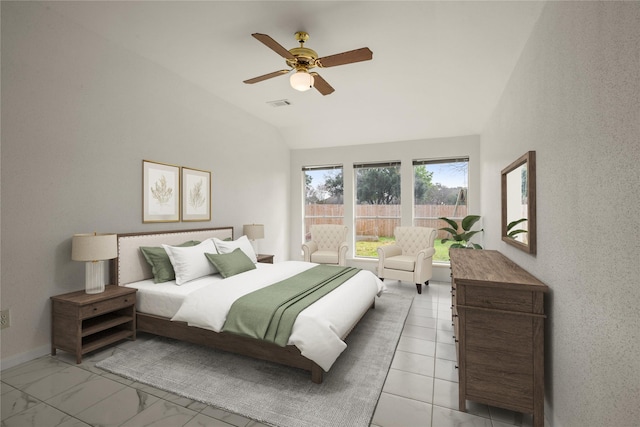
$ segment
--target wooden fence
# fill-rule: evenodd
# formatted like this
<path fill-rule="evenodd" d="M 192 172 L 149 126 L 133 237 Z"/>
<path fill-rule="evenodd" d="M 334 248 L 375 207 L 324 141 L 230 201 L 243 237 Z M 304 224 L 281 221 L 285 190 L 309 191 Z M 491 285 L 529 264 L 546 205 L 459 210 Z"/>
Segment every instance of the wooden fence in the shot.
<path fill-rule="evenodd" d="M 400 225 L 401 211 L 401 205 L 356 205 L 356 235 L 358 240 L 376 240 L 380 237 L 392 237 L 394 228 Z M 416 205 L 414 215 L 414 225 L 436 228 L 437 229 L 448 225 L 437 217 L 462 218 L 467 215 L 467 206 L 441 205 Z M 344 205 L 338 204 L 315 204 L 313 205 L 305 205 L 305 234 L 309 235 L 309 227 L 314 224 L 344 224 Z M 437 238 L 446 238 L 447 232 L 439 231 Z"/>

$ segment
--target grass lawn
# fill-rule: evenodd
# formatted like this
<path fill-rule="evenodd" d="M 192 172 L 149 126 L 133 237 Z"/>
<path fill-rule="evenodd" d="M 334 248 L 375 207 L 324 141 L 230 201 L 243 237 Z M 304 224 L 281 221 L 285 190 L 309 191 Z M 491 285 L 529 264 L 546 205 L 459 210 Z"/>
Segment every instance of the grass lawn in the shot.
<path fill-rule="evenodd" d="M 363 257 L 370 257 L 377 258 L 377 248 L 384 245 L 393 244 L 396 240 L 391 237 L 380 237 L 378 241 L 362 241 L 356 242 L 356 256 Z M 433 261 L 449 261 L 448 252 L 449 247 L 453 242 L 448 242 L 443 245 L 440 241 L 440 239 L 436 239 L 434 246 L 435 250 L 435 253 L 433 257 Z"/>

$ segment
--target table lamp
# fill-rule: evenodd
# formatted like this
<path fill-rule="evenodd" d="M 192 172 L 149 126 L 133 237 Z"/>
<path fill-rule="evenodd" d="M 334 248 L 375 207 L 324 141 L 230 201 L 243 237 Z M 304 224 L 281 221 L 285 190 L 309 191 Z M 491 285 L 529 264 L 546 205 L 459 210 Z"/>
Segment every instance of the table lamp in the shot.
<path fill-rule="evenodd" d="M 95 294 L 104 292 L 105 288 L 104 277 L 104 260 L 112 259 L 117 257 L 117 243 L 116 234 L 95 233 L 91 234 L 77 234 L 72 237 L 72 260 L 77 261 L 85 261 L 85 290 L 87 294 Z"/>
<path fill-rule="evenodd" d="M 247 236 L 247 237 L 251 242 L 253 246 L 256 253 L 258 253 L 257 246 L 255 242 L 256 239 L 264 239 L 264 224 L 248 224 L 243 226 L 243 234 Z"/>

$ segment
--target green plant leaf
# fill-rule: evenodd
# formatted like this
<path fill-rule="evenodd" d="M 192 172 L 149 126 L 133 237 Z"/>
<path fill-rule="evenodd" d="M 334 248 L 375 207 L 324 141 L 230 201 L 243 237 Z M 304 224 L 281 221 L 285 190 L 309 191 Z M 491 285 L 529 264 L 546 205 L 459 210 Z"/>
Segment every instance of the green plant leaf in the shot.
<path fill-rule="evenodd" d="M 481 245 L 474 243 L 472 243 L 472 244 L 475 250 L 476 249 L 483 249 Z"/>
<path fill-rule="evenodd" d="M 449 232 L 452 235 L 458 235 L 457 230 L 451 229 L 453 228 L 446 227 L 439 229 L 441 230 Z"/>
<path fill-rule="evenodd" d="M 465 233 L 459 234 L 463 241 L 464 240 L 468 241 L 476 234 L 483 231 L 484 230 L 472 230 L 474 231 L 469 231 Z"/>
<path fill-rule="evenodd" d="M 465 248 L 466 246 L 459 243 L 455 243 L 451 245 L 450 248 Z"/>
<path fill-rule="evenodd" d="M 463 230 L 468 231 L 469 231 L 474 224 L 481 218 L 479 215 L 469 215 L 462 219 L 462 226 Z"/>
<path fill-rule="evenodd" d="M 507 230 L 509 230 L 515 226 L 516 225 L 525 221 L 527 221 L 527 218 L 521 218 L 521 219 L 514 221 L 513 221 L 507 225 Z"/>
<path fill-rule="evenodd" d="M 453 234 L 457 233 L 458 225 L 455 221 L 445 217 L 439 217 L 438 219 L 444 220 L 444 221 L 448 223 L 451 227 L 452 228 L 456 230 Z"/>
<path fill-rule="evenodd" d="M 516 236 L 518 234 L 525 233 L 529 232 L 527 230 L 519 229 L 511 231 L 510 231 L 507 236 L 512 238 Z"/>

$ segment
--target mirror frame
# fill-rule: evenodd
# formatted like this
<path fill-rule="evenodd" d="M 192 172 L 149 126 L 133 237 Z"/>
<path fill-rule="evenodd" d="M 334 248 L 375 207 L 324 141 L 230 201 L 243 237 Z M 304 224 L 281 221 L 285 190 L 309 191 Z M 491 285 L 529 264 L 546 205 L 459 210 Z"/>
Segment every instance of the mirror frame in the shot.
<path fill-rule="evenodd" d="M 536 254 L 537 246 L 537 241 L 536 236 L 537 232 L 536 221 L 536 160 L 535 151 L 529 151 L 501 171 L 501 189 L 502 195 L 501 199 L 502 209 L 502 216 L 501 237 L 504 242 L 530 254 Z M 527 165 L 527 187 L 528 205 L 527 209 L 528 243 L 525 244 L 507 236 L 507 227 L 508 223 L 507 214 L 507 174 L 525 164 Z"/>

